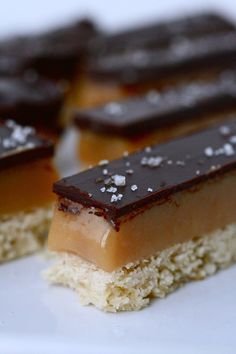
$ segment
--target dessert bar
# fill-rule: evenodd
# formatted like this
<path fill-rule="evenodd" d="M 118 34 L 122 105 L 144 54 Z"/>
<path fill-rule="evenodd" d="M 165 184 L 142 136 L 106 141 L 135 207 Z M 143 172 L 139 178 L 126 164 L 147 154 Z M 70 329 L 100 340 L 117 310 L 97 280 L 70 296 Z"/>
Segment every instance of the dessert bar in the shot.
<path fill-rule="evenodd" d="M 189 18 L 160 25 L 165 35 L 159 35 L 158 27 L 146 37 L 142 40 L 142 34 L 132 45 L 132 41 L 127 38 L 127 49 L 119 50 L 108 50 L 103 54 L 91 57 L 86 76 L 84 80 L 83 85 L 78 88 L 78 94 L 77 103 L 83 107 L 89 107 L 136 94 L 145 92 L 151 88 L 155 88 L 159 90 L 185 81 L 190 82 L 196 80 L 208 80 L 215 77 L 219 71 L 233 64 L 236 57 L 236 34 L 235 29 L 232 24 L 216 16 L 203 15 L 195 17 Z M 118 35 L 117 46 L 121 42 Z M 160 44 L 156 38 L 160 38 L 161 42 Z M 116 42 L 114 38 L 114 47 L 116 47 Z M 152 45 L 148 45 L 150 40 Z"/>
<path fill-rule="evenodd" d="M 58 262 L 45 274 L 50 282 L 66 285 L 76 290 L 84 304 L 93 304 L 99 308 L 108 311 L 136 310 L 146 306 L 152 297 L 163 297 L 179 286 L 191 280 L 202 279 L 231 264 L 236 260 L 236 198 L 235 194 L 236 176 L 236 120 L 234 119 L 200 132 L 159 145 L 155 145 L 113 161 L 101 161 L 98 166 L 73 176 L 62 179 L 54 184 L 54 192 L 58 195 L 49 235 L 49 249 L 58 253 Z"/>
<path fill-rule="evenodd" d="M 54 138 L 58 136 L 62 129 L 62 124 L 61 109 L 63 101 L 63 92 L 60 86 L 44 79 L 34 76 L 26 75 L 23 77 L 0 77 L 0 119 L 7 119 L 10 117 L 22 125 L 29 124 L 36 128 L 41 134 Z"/>
<path fill-rule="evenodd" d="M 52 163 L 53 153 L 53 147 L 52 143 L 37 136 L 33 128 L 27 126 L 23 127 L 16 124 L 12 119 L 0 124 L 0 192 L 1 196 L 0 213 L 0 263 L 34 252 L 40 249 L 45 242 L 51 217 L 51 208 L 54 197 L 51 191 L 51 185 L 57 178 L 57 173 Z"/>
<path fill-rule="evenodd" d="M 96 36 L 90 43 L 90 48 L 93 52 L 94 56 L 101 56 L 105 55 L 125 52 L 126 53 L 137 49 L 152 48 L 160 48 L 172 42 L 173 38 L 178 39 L 184 38 L 188 39 L 200 37 L 212 33 L 220 33 L 233 30 L 235 29 L 235 25 L 227 19 L 216 13 L 200 13 L 190 16 L 177 18 L 171 20 L 161 21 L 127 29 L 116 33 L 112 33 L 105 35 Z"/>
<path fill-rule="evenodd" d="M 88 42 L 99 33 L 96 27 L 89 19 L 83 19 L 60 28 L 49 30 L 47 32 L 29 36 L 25 35 L 0 41 L 0 73 L 8 75 L 19 74 L 27 70 L 34 70 L 41 75 L 55 79 L 72 79 L 77 69 L 82 63 L 87 54 L 87 50 Z"/>
<path fill-rule="evenodd" d="M 112 159 L 120 157 L 126 151 L 130 152 L 154 143 L 159 143 L 169 139 L 209 125 L 215 122 L 224 120 L 236 112 L 236 71 L 224 71 L 217 79 L 210 82 L 202 82 L 182 85 L 170 88 L 160 93 L 153 89 L 144 95 L 109 103 L 99 107 L 75 111 L 75 125 L 80 129 L 79 144 L 79 157 L 85 167 L 97 163 L 101 159 Z"/>

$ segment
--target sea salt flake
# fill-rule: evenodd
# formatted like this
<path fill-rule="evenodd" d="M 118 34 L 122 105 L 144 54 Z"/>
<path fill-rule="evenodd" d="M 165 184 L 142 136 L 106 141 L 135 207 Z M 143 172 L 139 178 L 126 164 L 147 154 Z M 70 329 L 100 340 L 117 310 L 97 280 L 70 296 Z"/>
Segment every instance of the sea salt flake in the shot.
<path fill-rule="evenodd" d="M 113 203 L 121 200 L 123 196 L 122 194 L 118 194 L 118 195 L 113 194 L 111 197 L 111 201 L 110 199 L 111 203 Z"/>
<path fill-rule="evenodd" d="M 107 175 L 108 174 L 108 170 L 107 169 L 103 169 L 102 173 L 104 174 L 102 175 Z"/>
<path fill-rule="evenodd" d="M 183 166 L 185 166 L 185 162 L 183 161 L 178 160 L 177 162 L 176 160 L 176 165 Z"/>
<path fill-rule="evenodd" d="M 109 193 L 116 193 L 117 192 L 117 188 L 112 186 L 107 189 L 105 190 Z"/>
<path fill-rule="evenodd" d="M 112 178 L 113 181 L 116 186 L 125 186 L 126 184 L 126 177 L 121 175 L 120 175 L 116 174 L 118 175 L 113 175 Z"/>
<path fill-rule="evenodd" d="M 212 157 L 214 154 L 214 149 L 213 151 L 212 147 L 208 147 L 206 148 L 205 148 L 204 152 L 207 157 Z"/>
<path fill-rule="evenodd" d="M 152 167 L 156 167 L 160 166 L 163 160 L 163 158 L 159 156 L 155 157 L 143 157 L 141 160 L 141 165 L 146 166 Z"/>
<path fill-rule="evenodd" d="M 138 189 L 137 184 L 136 186 L 135 184 L 131 186 L 131 190 L 134 191 L 136 191 Z"/>
<path fill-rule="evenodd" d="M 17 124 L 12 120 L 7 120 L 5 123 L 5 125 L 9 128 L 14 128 Z"/>
<path fill-rule="evenodd" d="M 224 154 L 224 148 L 219 148 L 214 151 L 214 155 L 217 156 Z"/>
<path fill-rule="evenodd" d="M 224 152 L 226 156 L 230 156 L 234 155 L 235 151 L 232 145 L 228 143 L 226 144 L 225 144 L 223 148 L 224 148 Z"/>
<path fill-rule="evenodd" d="M 153 189 L 149 187 L 147 190 L 149 192 L 153 192 Z"/>
<path fill-rule="evenodd" d="M 145 148 L 145 152 L 150 153 L 152 150 L 150 146 L 148 146 Z"/>
<path fill-rule="evenodd" d="M 5 138 L 7 139 L 3 139 L 2 144 L 3 148 L 7 149 L 11 148 L 15 148 L 17 145 L 17 143 L 11 139 L 9 139 Z"/>
<path fill-rule="evenodd" d="M 26 148 L 31 149 L 35 147 L 35 144 L 32 142 L 27 142 L 25 146 Z"/>
<path fill-rule="evenodd" d="M 129 170 L 126 170 L 126 173 L 130 175 L 131 175 L 135 172 L 131 169 L 127 169 Z"/>
<path fill-rule="evenodd" d="M 26 142 L 26 140 L 27 136 L 25 135 L 20 127 L 16 127 L 13 131 L 11 135 L 12 139 L 16 141 L 18 143 L 22 143 L 22 144 Z"/>
<path fill-rule="evenodd" d="M 104 180 L 104 184 L 107 185 L 111 184 L 113 182 L 111 178 L 108 178 Z"/>
<path fill-rule="evenodd" d="M 234 135 L 229 138 L 229 142 L 233 144 L 236 144 L 236 135 Z"/>
<path fill-rule="evenodd" d="M 130 59 L 133 64 L 134 65 L 138 67 L 144 67 L 148 65 L 150 59 L 149 57 L 149 53 L 147 51 L 143 50 L 135 50 L 130 57 Z"/>
<path fill-rule="evenodd" d="M 36 131 L 35 132 L 35 128 L 28 126 L 26 126 L 22 128 L 21 126 L 23 134 L 27 135 L 26 136 L 30 135 L 34 135 Z"/>
<path fill-rule="evenodd" d="M 118 200 L 121 200 L 123 196 L 123 194 L 118 194 L 117 196 Z"/>
<path fill-rule="evenodd" d="M 146 96 L 147 101 L 152 104 L 157 104 L 160 100 L 161 96 L 157 91 L 153 90 L 151 91 L 149 91 Z"/>
<path fill-rule="evenodd" d="M 31 135 L 35 134 L 35 129 L 30 127 L 20 127 L 22 126 L 15 124 L 13 126 L 11 122 L 12 130 L 13 128 L 11 135 L 11 139 L 15 140 L 16 142 L 21 144 L 25 144 L 29 135 Z"/>
<path fill-rule="evenodd" d="M 104 109 L 106 113 L 110 115 L 114 115 L 117 116 L 122 115 L 123 111 L 123 107 L 119 104 L 115 102 L 111 102 L 106 105 Z"/>
<path fill-rule="evenodd" d="M 219 128 L 220 134 L 225 136 L 229 135 L 231 131 L 229 127 L 227 126 L 222 126 Z"/>
<path fill-rule="evenodd" d="M 196 175 L 199 175 L 200 174 L 200 170 L 196 170 Z"/>
<path fill-rule="evenodd" d="M 106 189 L 107 188 L 103 187 L 99 189 L 101 190 L 100 191 L 103 193 L 104 193 Z"/>
<path fill-rule="evenodd" d="M 116 195 L 114 193 L 111 197 L 111 201 L 110 199 L 111 203 L 117 202 L 117 200 L 118 200 Z"/>

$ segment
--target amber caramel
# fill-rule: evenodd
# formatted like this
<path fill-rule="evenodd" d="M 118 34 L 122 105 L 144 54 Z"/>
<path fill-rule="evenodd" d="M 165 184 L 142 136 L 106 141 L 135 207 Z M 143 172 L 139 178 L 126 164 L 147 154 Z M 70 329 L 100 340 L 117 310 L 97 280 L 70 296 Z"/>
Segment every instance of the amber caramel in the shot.
<path fill-rule="evenodd" d="M 21 211 L 26 211 L 35 208 L 49 205 L 54 199 L 53 193 L 51 191 L 52 183 L 56 180 L 58 176 L 52 162 L 52 158 L 44 158 L 31 161 L 1 170 L 0 173 L 0 193 L 1 197 L 0 212 L 1 215 L 15 213 Z"/>
<path fill-rule="evenodd" d="M 172 77 L 164 80 L 150 81 L 151 82 L 129 85 L 124 85 L 114 82 L 107 82 L 95 80 L 87 76 L 81 82 L 81 77 L 76 81 L 75 81 L 73 89 L 70 94 L 70 98 L 68 101 L 68 106 L 75 107 L 86 108 L 95 107 L 112 101 L 116 101 L 124 98 L 131 97 L 138 94 L 142 94 L 154 89 L 161 91 L 169 87 L 185 83 L 214 80 L 222 70 L 218 68 L 208 68 L 207 72 L 199 71 L 184 75 L 172 75 Z"/>
<path fill-rule="evenodd" d="M 72 252 L 90 261 L 106 271 L 112 271 L 126 264 L 148 256 L 179 243 L 182 243 L 211 232 L 235 221 L 236 199 L 235 195 L 236 173 L 231 173 L 186 191 L 179 192 L 161 204 L 153 205 L 148 209 L 132 218 L 127 217 L 121 223 L 120 229 L 117 233 L 112 225 L 101 217 L 94 215 L 94 210 L 81 207 L 80 213 L 75 215 L 71 213 L 58 210 L 58 205 L 56 206 L 49 236 L 49 246 L 50 250 L 62 252 Z"/>
<path fill-rule="evenodd" d="M 84 129 L 80 132 L 78 148 L 78 156 L 82 162 L 84 167 L 91 165 L 97 164 L 100 160 L 105 159 L 111 160 L 122 156 L 124 152 L 132 152 L 144 147 L 157 143 L 161 143 L 173 138 L 190 133 L 196 130 L 204 128 L 216 122 L 225 120 L 236 110 L 229 110 L 232 112 L 217 113 L 205 116 L 200 116 L 195 119 L 184 121 L 180 121 L 179 123 L 169 124 L 151 132 L 131 138 L 94 132 L 92 130 Z"/>

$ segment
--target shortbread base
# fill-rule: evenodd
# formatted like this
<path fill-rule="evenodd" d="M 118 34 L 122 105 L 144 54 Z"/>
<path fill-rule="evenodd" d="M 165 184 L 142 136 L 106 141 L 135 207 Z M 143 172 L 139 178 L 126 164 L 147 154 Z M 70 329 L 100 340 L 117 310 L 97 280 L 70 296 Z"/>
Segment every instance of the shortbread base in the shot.
<path fill-rule="evenodd" d="M 176 245 L 158 253 L 149 258 L 133 263 L 128 264 L 121 268 L 110 273 L 103 270 L 75 255 L 67 253 L 57 253 L 58 259 L 57 263 L 44 273 L 45 276 L 50 283 L 59 284 L 70 287 L 78 292 L 80 300 L 83 305 L 93 304 L 99 309 L 110 312 L 139 310 L 148 305 L 152 298 L 162 298 L 180 286 L 189 281 L 203 279 L 221 269 L 227 267 L 236 261 L 236 224 L 230 224 L 223 229 L 217 230 L 212 233 L 185 243 Z"/>
<path fill-rule="evenodd" d="M 41 249 L 45 243 L 52 215 L 51 207 L 44 208 L 36 208 L 30 211 L 4 215 L 0 216 L 0 263 L 24 256 L 35 252 Z"/>

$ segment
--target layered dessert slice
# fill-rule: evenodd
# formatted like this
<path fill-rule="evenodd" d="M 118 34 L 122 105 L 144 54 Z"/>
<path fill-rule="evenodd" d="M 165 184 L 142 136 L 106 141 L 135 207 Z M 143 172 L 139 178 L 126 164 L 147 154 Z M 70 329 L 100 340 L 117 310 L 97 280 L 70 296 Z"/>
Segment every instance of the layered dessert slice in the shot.
<path fill-rule="evenodd" d="M 76 127 L 80 129 L 78 151 L 80 159 L 84 167 L 98 163 L 102 159 L 112 159 L 120 157 L 125 151 L 130 152 L 151 144 L 163 142 L 163 141 L 200 128 L 205 127 L 215 122 L 224 120 L 236 111 L 236 71 L 224 71 L 215 81 L 195 83 L 173 87 L 160 93 L 154 90 L 150 91 L 144 95 L 109 103 L 96 108 L 85 109 L 76 111 L 74 121 Z"/>
<path fill-rule="evenodd" d="M 97 27 L 91 20 L 85 18 L 48 31 L 32 35 L 23 35 L 0 40 L 0 53 L 1 57 L 0 64 L 0 73 L 8 75 L 17 74 L 19 75 L 26 70 L 34 70 L 39 74 L 52 79 L 57 80 L 66 79 L 71 80 L 75 74 L 78 67 L 82 65 L 88 53 L 88 42 L 99 33 Z"/>
<path fill-rule="evenodd" d="M 127 33 L 127 43 L 122 35 L 123 41 L 117 35 L 117 41 L 113 38 L 114 44 L 97 56 L 92 57 L 83 83 L 77 90 L 78 95 L 74 100 L 79 106 L 89 107 L 136 94 L 145 92 L 151 88 L 161 89 L 183 82 L 191 82 L 195 80 L 208 80 L 215 77 L 219 71 L 234 63 L 236 56 L 236 33 L 233 25 L 220 17 L 208 15 L 203 15 L 184 19 L 160 25 L 161 29 L 159 34 L 158 26 L 147 34 L 142 36 L 138 31 L 137 39 L 132 41 Z"/>
<path fill-rule="evenodd" d="M 28 73 L 23 77 L 0 77 L 0 118 L 6 120 L 10 117 L 20 124 L 25 125 L 30 125 L 36 128 L 36 130 L 46 137 L 56 139 L 62 130 L 62 115 L 61 111 L 63 100 L 63 92 L 60 86 L 49 81 Z"/>
<path fill-rule="evenodd" d="M 81 83 L 81 74 L 88 56 L 88 50 L 89 42 L 100 32 L 95 24 L 91 20 L 84 18 L 57 28 L 48 30 L 48 31 L 32 35 L 23 35 L 0 40 L 0 76 L 21 76 L 25 75 L 30 77 L 38 75 L 48 78 L 60 84 L 65 93 L 65 105 L 63 110 L 62 121 L 64 126 L 70 118 L 70 111 L 71 99 L 74 84 L 77 88 Z"/>
<path fill-rule="evenodd" d="M 0 192 L 1 196 L 0 213 L 0 263 L 34 252 L 40 249 L 45 242 L 51 217 L 51 207 L 54 199 L 51 189 L 51 185 L 57 178 L 57 173 L 52 163 L 53 153 L 53 147 L 52 143 L 37 136 L 33 128 L 20 126 L 12 121 L 6 121 L 0 125 Z"/>
<path fill-rule="evenodd" d="M 136 27 L 132 27 L 116 32 L 101 35 L 94 38 L 90 44 L 90 49 L 95 56 L 100 56 L 117 53 L 130 52 L 137 49 L 152 48 L 160 48 L 173 40 L 173 37 L 180 39 L 184 37 L 188 39 L 200 37 L 212 33 L 221 33 L 227 31 L 235 30 L 235 25 L 229 20 L 217 13 L 211 12 L 205 13 L 200 13 L 190 16 L 174 18 L 170 20 L 151 22 Z"/>
<path fill-rule="evenodd" d="M 58 197 L 49 234 L 49 249 L 58 253 L 58 262 L 45 274 L 50 282 L 68 286 L 76 290 L 84 304 L 92 304 L 105 311 L 137 310 L 147 305 L 152 297 L 163 297 L 179 286 L 189 281 L 202 279 L 231 264 L 236 260 L 236 198 L 235 194 L 236 178 L 236 119 L 195 134 L 160 145 L 153 146 L 111 162 L 103 161 L 96 167 L 59 181 L 54 184 L 54 191 Z"/>

